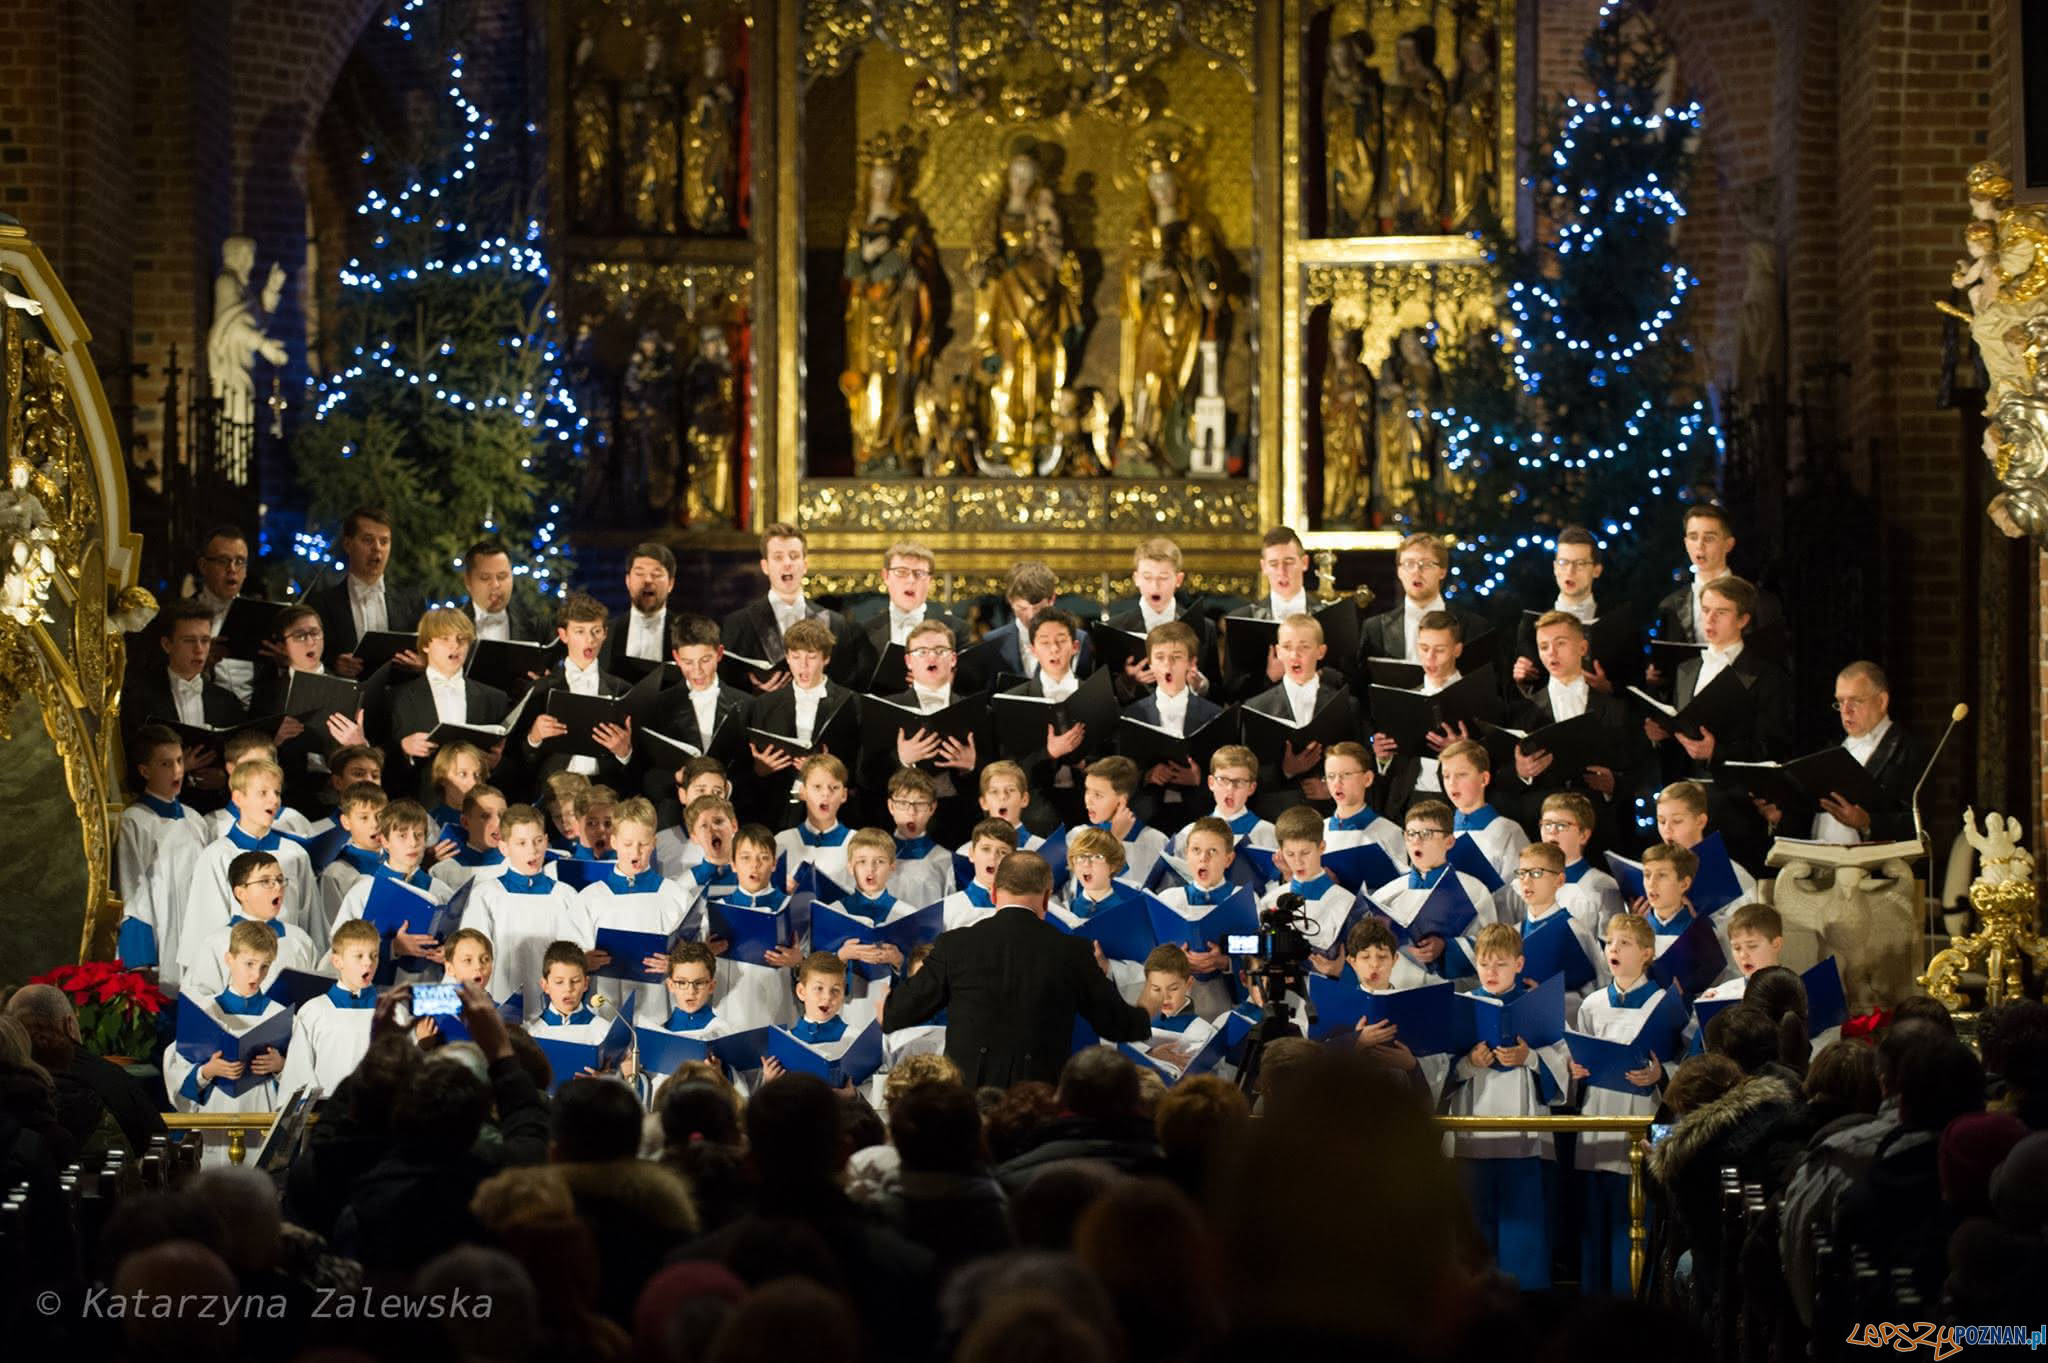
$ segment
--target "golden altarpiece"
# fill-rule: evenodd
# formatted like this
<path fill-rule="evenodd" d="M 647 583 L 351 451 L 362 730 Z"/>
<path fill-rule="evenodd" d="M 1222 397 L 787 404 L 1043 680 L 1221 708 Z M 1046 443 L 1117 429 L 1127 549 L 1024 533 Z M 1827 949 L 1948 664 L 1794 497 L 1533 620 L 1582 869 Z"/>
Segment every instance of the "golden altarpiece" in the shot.
<path fill-rule="evenodd" d="M 125 631 L 141 627 L 155 610 L 151 595 L 136 585 L 140 542 L 130 531 L 126 462 L 114 420 L 87 348 L 91 336 L 44 254 L 23 227 L 0 215 L 0 443 L 8 479 L 0 490 L 0 803 L 6 812 L 7 907 L 0 914 L 0 978 L 19 980 L 52 961 L 110 956 L 121 911 L 110 893 L 111 811 L 121 803 L 117 730 Z"/>
<path fill-rule="evenodd" d="M 646 471 L 661 527 L 678 544 L 738 552 L 772 519 L 807 529 L 817 591 L 871 588 L 881 547 L 906 534 L 938 548 L 952 596 L 989 590 L 1016 556 L 1041 556 L 1084 591 L 1147 533 L 1171 533 L 1185 549 L 1194 588 L 1250 591 L 1250 547 L 1267 525 L 1294 524 L 1314 550 L 1388 549 L 1419 481 L 1450 477 L 1435 458 L 1434 353 L 1491 324 L 1492 283 L 1475 233 L 1515 220 L 1516 15 L 1513 0 L 1196 0 L 1075 5 L 1051 0 L 556 1 L 551 36 L 551 222 L 575 348 L 605 349 L 623 378 L 610 443 Z"/>

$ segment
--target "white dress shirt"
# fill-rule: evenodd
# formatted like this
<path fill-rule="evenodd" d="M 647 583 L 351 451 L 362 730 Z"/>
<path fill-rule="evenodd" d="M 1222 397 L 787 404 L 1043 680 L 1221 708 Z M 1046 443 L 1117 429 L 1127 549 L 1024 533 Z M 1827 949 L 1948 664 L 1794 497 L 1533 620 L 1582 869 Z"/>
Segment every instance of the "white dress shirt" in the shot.
<path fill-rule="evenodd" d="M 808 745 L 812 742 L 819 710 L 827 693 L 827 683 L 822 678 L 816 687 L 807 689 L 791 683 L 791 693 L 795 704 L 793 737 L 801 744 Z"/>
<path fill-rule="evenodd" d="M 472 605 L 472 611 L 477 638 L 481 640 L 510 641 L 511 635 L 508 610 L 487 613 Z"/>
<path fill-rule="evenodd" d="M 1038 679 L 1043 696 L 1048 701 L 1059 702 L 1070 698 L 1078 688 L 1079 682 L 1070 668 L 1066 675 L 1057 681 L 1053 680 L 1048 673 L 1038 673 Z"/>
<path fill-rule="evenodd" d="M 688 695 L 697 723 L 700 740 L 707 746 L 715 730 L 720 686 L 715 685 L 701 690 L 689 688 Z"/>
<path fill-rule="evenodd" d="M 461 673 L 444 676 L 429 668 L 425 674 L 435 706 L 437 718 L 441 723 L 461 725 L 468 723 L 465 679 Z"/>
<path fill-rule="evenodd" d="M 179 722 L 201 727 L 206 723 L 203 699 L 205 681 L 203 672 L 188 680 L 179 677 L 174 673 L 167 673 L 171 695 L 175 705 Z"/>
<path fill-rule="evenodd" d="M 579 668 L 565 658 L 564 669 L 565 684 L 571 692 L 579 695 L 596 696 L 602 694 L 601 668 L 595 659 L 588 668 Z M 578 754 L 570 759 L 567 770 L 586 776 L 595 776 L 599 770 L 598 759 Z"/>
<path fill-rule="evenodd" d="M 224 658 L 213 665 L 214 681 L 231 692 L 246 707 L 252 703 L 255 666 L 251 660 Z M 232 602 L 214 596 L 202 587 L 196 598 L 213 612 L 212 630 L 216 638 L 221 634 Z"/>
<path fill-rule="evenodd" d="M 1415 789 L 1422 792 L 1441 793 L 1442 789 L 1439 760 L 1432 754 L 1418 755 L 1418 772 Z M 1420 689 L 1423 695 L 1435 695 L 1461 679 L 1461 673 L 1454 671 L 1448 679 L 1440 684 L 1433 681 L 1425 674 L 1423 685 Z"/>
<path fill-rule="evenodd" d="M 1018 650 L 1023 673 L 1027 680 L 1038 677 L 1041 666 L 1032 651 L 1029 629 L 1021 620 L 1014 625 L 1018 638 Z"/>
<path fill-rule="evenodd" d="M 1553 606 L 1554 610 L 1574 615 L 1585 625 L 1591 626 L 1599 618 L 1595 597 L 1590 592 L 1583 601 L 1574 603 L 1568 600 L 1561 594 L 1555 599 Z"/>
<path fill-rule="evenodd" d="M 665 658 L 666 641 L 662 636 L 665 610 L 657 610 L 652 613 L 644 613 L 632 607 L 628 614 L 628 636 L 625 650 L 626 656 L 658 663 Z"/>
<path fill-rule="evenodd" d="M 1311 614 L 1305 589 L 1291 598 L 1281 598 L 1276 594 L 1269 597 L 1268 605 L 1273 619 L 1277 621 L 1284 621 L 1298 614 Z"/>
<path fill-rule="evenodd" d="M 1843 823 L 1824 811 L 1816 813 L 1812 834 L 1814 840 L 1848 845 L 1861 842 L 1866 834 Z M 1859 764 L 1868 767 L 1876 751 L 1891 727 L 1889 717 L 1882 719 L 1864 735 L 1844 738 L 1842 745 Z"/>
<path fill-rule="evenodd" d="M 1159 727 L 1176 736 L 1184 737 L 1191 688 L 1184 687 L 1177 696 L 1169 696 L 1162 688 L 1156 689 L 1153 696 L 1159 716 Z"/>
<path fill-rule="evenodd" d="M 367 633 L 389 630 L 389 619 L 382 577 L 374 583 L 366 584 L 352 574 L 346 578 L 352 620 L 359 640 Z"/>
<path fill-rule="evenodd" d="M 1404 659 L 1411 662 L 1419 661 L 1417 636 L 1419 623 L 1423 616 L 1430 613 L 1444 611 L 1448 608 L 1441 594 L 1432 602 L 1418 604 L 1411 598 L 1403 597 L 1404 619 Z"/>
<path fill-rule="evenodd" d="M 925 618 L 926 608 L 922 606 L 907 614 L 899 611 L 892 605 L 888 608 L 891 642 L 901 646 L 906 645 L 911 630 Z"/>
<path fill-rule="evenodd" d="M 913 689 L 915 700 L 921 713 L 932 713 L 945 708 L 951 703 L 950 686 L 939 690 L 930 690 L 914 684 Z"/>
<path fill-rule="evenodd" d="M 767 598 L 779 632 L 784 633 L 794 624 L 806 618 L 806 610 L 804 598 L 800 590 L 793 599 L 787 601 L 771 592 Z"/>
<path fill-rule="evenodd" d="M 1155 614 L 1147 602 L 1140 598 L 1139 609 L 1144 632 L 1147 633 L 1161 625 L 1179 619 L 1175 612 L 1177 604 L 1170 602 L 1165 612 Z"/>
<path fill-rule="evenodd" d="M 1315 710 L 1319 684 L 1319 679 L 1313 678 L 1305 684 L 1296 682 L 1290 677 L 1283 676 L 1281 683 L 1292 710 L 1296 725 L 1304 725 L 1308 723 Z"/>
<path fill-rule="evenodd" d="M 1694 689 L 1695 697 L 1723 671 L 1733 665 L 1743 651 L 1744 643 L 1740 640 L 1724 649 L 1708 647 L 1703 650 L 1700 672 Z"/>
<path fill-rule="evenodd" d="M 1704 642 L 1705 635 L 1702 616 L 1701 592 L 1705 583 L 1726 574 L 1726 569 L 1712 577 L 1702 577 L 1699 570 L 1695 567 L 1690 590 L 1692 636 L 1695 642 Z"/>
<path fill-rule="evenodd" d="M 1560 722 L 1584 715 L 1588 704 L 1589 686 L 1583 674 L 1575 680 L 1568 684 L 1560 682 L 1553 677 L 1546 683 L 1553 721 Z"/>

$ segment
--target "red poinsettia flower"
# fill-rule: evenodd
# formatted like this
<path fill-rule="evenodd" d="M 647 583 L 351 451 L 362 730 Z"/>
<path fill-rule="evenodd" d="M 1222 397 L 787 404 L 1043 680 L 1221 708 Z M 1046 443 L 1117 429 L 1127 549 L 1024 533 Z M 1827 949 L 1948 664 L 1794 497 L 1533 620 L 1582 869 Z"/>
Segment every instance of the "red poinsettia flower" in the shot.
<path fill-rule="evenodd" d="M 1844 1038 L 1871 1038 L 1888 1026 L 1892 1017 L 1891 1009 L 1881 1009 L 1851 1017 L 1844 1022 L 1841 1033 Z"/>

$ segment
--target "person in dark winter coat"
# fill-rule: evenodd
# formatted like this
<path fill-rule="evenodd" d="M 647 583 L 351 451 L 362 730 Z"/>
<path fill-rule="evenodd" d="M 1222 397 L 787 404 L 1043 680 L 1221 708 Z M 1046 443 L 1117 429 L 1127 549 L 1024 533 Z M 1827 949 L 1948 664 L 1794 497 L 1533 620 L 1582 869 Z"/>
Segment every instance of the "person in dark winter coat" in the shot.
<path fill-rule="evenodd" d="M 1719 1261 L 1720 1170 L 1735 1166 L 1745 1182 L 1761 1182 L 1766 1176 L 1767 1152 L 1783 1124 L 1798 1112 L 1799 1092 L 1775 1073 L 1744 1074 L 1727 1056 L 1711 1054 L 1687 1060 L 1673 1080 L 1666 1098 L 1676 1119 L 1669 1134 L 1650 1151 L 1649 1164 L 1667 1214 L 1672 1257 L 1688 1249 L 1692 1255 L 1692 1281 L 1702 1284 L 1717 1283 L 1722 1266 Z"/>
<path fill-rule="evenodd" d="M 1041 1170 L 1064 1160 L 1084 1159 L 1100 1161 L 1127 1173 L 1144 1174 L 1164 1172 L 1164 1157 L 1152 1122 L 1141 1112 L 1139 1072 L 1131 1060 L 1108 1047 L 1088 1047 L 1072 1055 L 1062 1070 L 1056 1096 L 1062 1114 L 1021 1139 L 1019 1152 L 999 1167 L 995 1176 L 1012 1195 Z"/>
<path fill-rule="evenodd" d="M 972 1091 L 957 1083 L 931 1082 L 911 1087 L 890 1104 L 889 1118 L 890 1137 L 901 1158 L 901 1171 L 892 1189 L 877 1200 L 880 1208 L 910 1239 L 931 1251 L 943 1274 L 982 1256 L 1005 1251 L 1015 1246 L 1004 1189 L 989 1172 L 984 1155 L 979 1111 Z"/>

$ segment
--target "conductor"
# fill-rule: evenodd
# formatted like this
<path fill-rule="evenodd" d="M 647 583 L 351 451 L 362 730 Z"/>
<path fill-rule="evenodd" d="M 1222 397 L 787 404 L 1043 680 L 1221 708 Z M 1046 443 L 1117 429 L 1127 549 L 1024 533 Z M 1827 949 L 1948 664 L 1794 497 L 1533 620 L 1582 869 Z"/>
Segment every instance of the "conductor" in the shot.
<path fill-rule="evenodd" d="M 1124 1002 L 1096 959 L 1090 940 L 1069 935 L 1044 921 L 1052 886 L 1051 867 L 1037 853 L 1015 852 L 1002 859 L 994 881 L 995 914 L 983 921 L 942 934 L 920 970 L 893 988 L 882 1009 L 885 1032 L 917 1025 L 947 1009 L 947 1056 L 959 1066 L 967 1085 L 1005 1087 L 1027 1079 L 1054 1082 L 1071 1051 L 1075 1015 L 1085 1018 L 1104 1041 L 1137 1041 L 1150 1035 L 1148 1010 Z"/>

